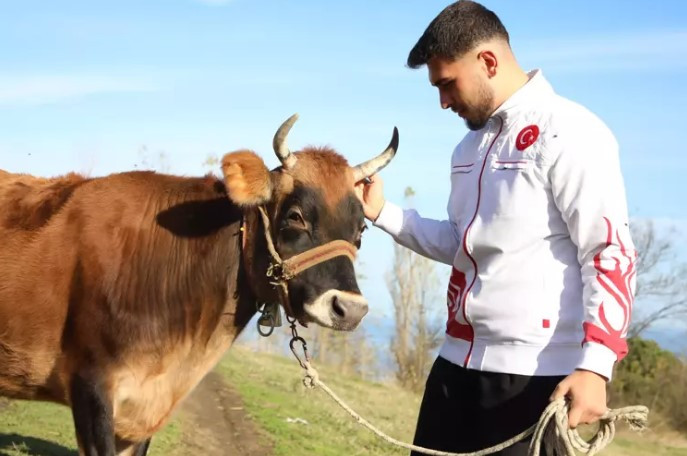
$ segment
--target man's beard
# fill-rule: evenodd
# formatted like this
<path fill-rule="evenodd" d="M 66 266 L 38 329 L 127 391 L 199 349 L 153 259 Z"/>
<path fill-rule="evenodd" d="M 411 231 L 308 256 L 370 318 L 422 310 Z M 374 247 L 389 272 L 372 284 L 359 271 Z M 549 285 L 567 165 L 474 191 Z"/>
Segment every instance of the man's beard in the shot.
<path fill-rule="evenodd" d="M 465 116 L 464 120 L 468 128 L 473 131 L 481 130 L 487 123 L 493 111 L 493 105 L 494 95 L 492 90 L 484 83 L 480 82 L 478 86 L 478 90 L 477 103 L 473 106 L 469 108 L 469 112 Z"/>

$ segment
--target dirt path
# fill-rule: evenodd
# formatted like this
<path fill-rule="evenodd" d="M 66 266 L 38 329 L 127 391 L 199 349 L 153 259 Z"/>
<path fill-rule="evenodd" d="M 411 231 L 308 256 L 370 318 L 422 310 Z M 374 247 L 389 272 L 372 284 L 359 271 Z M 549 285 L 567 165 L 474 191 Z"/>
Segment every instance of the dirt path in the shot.
<path fill-rule="evenodd" d="M 268 456 L 272 454 L 271 448 L 261 439 L 256 427 L 245 411 L 241 397 L 228 385 L 224 382 L 221 375 L 211 371 L 185 401 L 182 407 L 182 413 L 184 417 L 184 432 L 183 439 L 185 446 L 183 454 L 203 454 L 209 456 Z"/>

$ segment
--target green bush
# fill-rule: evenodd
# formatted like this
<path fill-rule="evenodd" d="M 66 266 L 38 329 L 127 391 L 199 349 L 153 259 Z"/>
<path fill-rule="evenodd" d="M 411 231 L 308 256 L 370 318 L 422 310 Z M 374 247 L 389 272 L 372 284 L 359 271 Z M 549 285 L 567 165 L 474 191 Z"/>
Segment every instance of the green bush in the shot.
<path fill-rule="evenodd" d="M 648 406 L 653 414 L 663 417 L 669 426 L 681 431 L 687 431 L 687 363 L 672 353 L 663 349 L 654 341 L 636 337 L 628 339 L 629 353 L 616 367 L 615 377 L 610 386 L 609 394 L 611 407 L 618 407 L 623 405 L 642 404 Z"/>

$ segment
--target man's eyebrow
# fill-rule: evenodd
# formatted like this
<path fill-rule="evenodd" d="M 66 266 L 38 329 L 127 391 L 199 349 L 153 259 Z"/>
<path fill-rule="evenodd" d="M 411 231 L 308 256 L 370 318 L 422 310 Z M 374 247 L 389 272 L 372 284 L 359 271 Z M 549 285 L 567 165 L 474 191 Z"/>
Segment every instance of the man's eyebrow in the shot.
<path fill-rule="evenodd" d="M 445 77 L 431 82 L 431 85 L 436 87 L 437 86 L 442 85 L 450 81 L 450 78 Z"/>

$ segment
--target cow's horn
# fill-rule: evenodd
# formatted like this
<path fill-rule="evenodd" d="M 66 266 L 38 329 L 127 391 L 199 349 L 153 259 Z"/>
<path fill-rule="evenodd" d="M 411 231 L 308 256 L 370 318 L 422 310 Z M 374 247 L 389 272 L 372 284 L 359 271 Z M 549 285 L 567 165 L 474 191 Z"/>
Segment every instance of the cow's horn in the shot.
<path fill-rule="evenodd" d="M 289 150 L 286 139 L 291 128 L 298 118 L 298 114 L 294 114 L 286 120 L 279 128 L 276 133 L 273 140 L 273 147 L 276 154 L 285 169 L 292 168 L 295 164 L 297 160 L 296 156 Z"/>
<path fill-rule="evenodd" d="M 388 165 L 395 155 L 398 147 L 399 137 L 398 131 L 396 127 L 394 127 L 392 138 L 387 148 L 378 156 L 354 167 L 353 171 L 354 173 L 354 182 L 358 182 L 376 173 Z"/>

